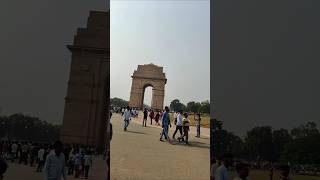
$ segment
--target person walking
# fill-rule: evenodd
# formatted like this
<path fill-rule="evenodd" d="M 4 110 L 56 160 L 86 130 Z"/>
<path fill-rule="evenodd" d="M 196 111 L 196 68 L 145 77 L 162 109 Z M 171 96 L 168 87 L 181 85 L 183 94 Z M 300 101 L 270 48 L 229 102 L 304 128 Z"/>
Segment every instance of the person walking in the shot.
<path fill-rule="evenodd" d="M 161 125 L 159 123 L 160 114 L 159 111 L 158 111 L 155 116 L 155 122 L 157 126 Z"/>
<path fill-rule="evenodd" d="M 215 180 L 215 174 L 216 170 L 218 167 L 219 166 L 217 161 L 213 156 L 211 159 L 210 174 L 210 180 Z"/>
<path fill-rule="evenodd" d="M 87 150 L 85 155 L 84 158 L 84 164 L 85 178 L 88 179 L 88 176 L 90 167 L 92 167 L 92 153 L 88 150 Z"/>
<path fill-rule="evenodd" d="M 36 171 L 37 172 L 42 172 L 42 171 L 44 164 L 44 160 L 45 148 L 44 150 L 43 146 L 41 146 L 38 152 L 37 157 L 38 161 L 38 165 Z"/>
<path fill-rule="evenodd" d="M 179 130 L 180 134 L 181 137 L 183 135 L 182 130 L 183 126 L 182 128 L 182 122 L 183 118 L 182 115 L 183 111 L 181 109 L 178 114 L 177 114 L 175 119 L 176 123 L 174 124 L 176 124 L 176 128 L 173 135 L 173 139 L 175 139 L 175 136 L 178 130 Z"/>
<path fill-rule="evenodd" d="M 148 112 L 146 108 L 145 107 L 143 114 L 144 112 L 143 120 L 143 124 L 142 124 L 145 128 L 146 126 L 147 119 L 148 115 Z"/>
<path fill-rule="evenodd" d="M 163 135 L 167 141 L 168 139 L 168 141 L 171 145 L 172 142 L 170 138 L 168 133 L 169 129 L 169 125 L 171 128 L 171 125 L 169 113 L 169 107 L 167 106 L 166 105 L 165 110 L 162 117 L 162 129 L 163 127 L 162 132 L 160 137 L 160 141 L 164 141 L 162 139 Z"/>
<path fill-rule="evenodd" d="M 124 131 L 127 131 L 127 128 L 129 124 L 130 118 L 131 120 L 131 115 L 130 108 L 128 105 L 127 107 L 123 114 L 124 120 Z"/>
<path fill-rule="evenodd" d="M 189 137 L 189 133 L 188 133 L 190 130 L 189 125 L 190 127 L 190 121 L 188 119 L 188 113 L 184 113 L 184 117 L 182 121 L 183 131 L 183 135 L 178 138 L 179 143 L 184 137 L 185 139 L 185 143 L 188 145 L 190 145 L 188 141 Z"/>
<path fill-rule="evenodd" d="M 177 120 L 178 112 L 174 112 L 173 117 L 174 115 L 174 124 L 176 125 L 177 124 Z"/>
<path fill-rule="evenodd" d="M 72 175 L 74 171 L 74 165 L 75 157 L 75 153 L 74 149 L 72 149 L 69 155 L 68 166 L 68 175 Z"/>
<path fill-rule="evenodd" d="M 152 121 L 154 118 L 154 111 L 152 109 L 149 115 L 151 123 L 149 124 L 152 125 Z"/>
<path fill-rule="evenodd" d="M 75 178 L 79 178 L 80 174 L 80 168 L 82 159 L 81 158 L 81 152 L 80 154 L 79 149 L 76 149 L 75 151 L 74 162 Z"/>
<path fill-rule="evenodd" d="M 226 153 L 227 154 L 223 155 L 222 159 L 222 163 L 221 164 L 217 169 L 215 173 L 215 180 L 229 180 L 230 177 L 229 176 L 228 168 L 233 164 L 233 158 L 232 154 Z"/>
<path fill-rule="evenodd" d="M 17 143 L 15 142 L 13 142 L 13 144 L 11 146 L 12 162 L 14 162 L 17 157 L 18 147 Z"/>
<path fill-rule="evenodd" d="M 67 178 L 65 170 L 65 157 L 63 153 L 62 154 L 63 148 L 63 143 L 60 141 L 56 141 L 53 146 L 54 147 L 54 151 L 52 152 L 47 156 L 44 168 L 45 172 L 45 179 L 48 180 L 59 180 L 63 179 L 61 178 L 62 176 L 64 180 L 68 179 Z"/>
<path fill-rule="evenodd" d="M 201 120 L 200 113 L 197 113 L 194 118 L 195 120 L 196 127 L 197 131 L 197 135 L 194 137 L 200 138 L 200 132 Z"/>

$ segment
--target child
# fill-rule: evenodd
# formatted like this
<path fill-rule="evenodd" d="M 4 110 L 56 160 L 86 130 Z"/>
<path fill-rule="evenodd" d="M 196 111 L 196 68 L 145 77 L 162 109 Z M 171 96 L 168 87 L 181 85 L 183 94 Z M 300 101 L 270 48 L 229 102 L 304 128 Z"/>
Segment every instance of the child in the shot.
<path fill-rule="evenodd" d="M 188 141 L 188 136 L 189 138 L 188 132 L 191 130 L 189 129 L 190 123 L 188 119 L 188 113 L 184 113 L 183 124 L 182 122 L 183 128 L 183 135 L 179 137 L 178 136 L 178 141 L 181 142 L 179 141 L 185 137 L 185 141 L 187 145 L 190 145 Z"/>

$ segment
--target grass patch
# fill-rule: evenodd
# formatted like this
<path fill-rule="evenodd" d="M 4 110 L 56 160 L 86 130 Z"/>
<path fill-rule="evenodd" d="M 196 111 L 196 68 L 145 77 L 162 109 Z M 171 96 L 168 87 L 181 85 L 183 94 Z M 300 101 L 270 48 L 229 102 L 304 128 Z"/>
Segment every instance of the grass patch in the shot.
<path fill-rule="evenodd" d="M 201 127 L 210 128 L 210 116 L 206 114 L 204 115 L 202 115 L 201 118 Z M 195 118 L 193 117 L 196 117 L 192 114 L 190 114 L 188 118 L 190 120 L 190 124 L 191 126 L 195 126 Z M 173 123 L 174 119 L 173 113 L 170 113 L 170 121 L 171 119 Z"/>
<path fill-rule="evenodd" d="M 249 175 L 250 179 L 255 180 L 270 180 L 269 171 L 257 170 L 251 170 Z M 320 180 L 320 177 L 316 176 L 309 176 L 299 175 L 295 175 L 290 177 L 292 178 L 290 179 L 299 180 Z M 236 172 L 232 171 L 230 175 L 231 175 L 232 179 L 236 176 Z M 278 179 L 275 172 L 273 179 L 276 180 Z"/>

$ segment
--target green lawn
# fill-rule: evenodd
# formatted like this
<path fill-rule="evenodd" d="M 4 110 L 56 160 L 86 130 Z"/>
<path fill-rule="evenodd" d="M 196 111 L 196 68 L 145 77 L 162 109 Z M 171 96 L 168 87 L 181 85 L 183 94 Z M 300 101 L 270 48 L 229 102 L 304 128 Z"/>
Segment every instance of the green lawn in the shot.
<path fill-rule="evenodd" d="M 251 180 L 270 180 L 269 173 L 268 171 L 256 170 L 252 170 L 251 172 L 250 170 L 250 174 L 249 176 Z M 306 176 L 296 175 L 290 178 L 293 180 L 320 180 L 320 177 L 312 176 Z M 236 174 L 235 172 L 231 172 L 231 176 L 232 178 L 236 176 Z M 275 173 L 273 180 L 277 180 L 276 175 Z"/>
<path fill-rule="evenodd" d="M 201 118 L 201 123 L 202 127 L 209 128 L 210 128 L 210 116 L 208 115 L 202 115 Z M 188 117 L 190 121 L 191 126 L 195 126 L 195 124 L 194 115 L 189 115 L 189 117 Z M 173 113 L 170 114 L 170 120 L 171 118 L 173 122 L 174 120 Z"/>

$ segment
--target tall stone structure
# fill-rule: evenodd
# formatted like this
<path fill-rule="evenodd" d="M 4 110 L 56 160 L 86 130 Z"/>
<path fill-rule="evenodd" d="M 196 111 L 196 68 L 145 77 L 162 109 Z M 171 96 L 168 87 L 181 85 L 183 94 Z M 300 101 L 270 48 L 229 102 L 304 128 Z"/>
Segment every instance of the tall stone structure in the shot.
<path fill-rule="evenodd" d="M 79 28 L 75 37 L 73 45 L 67 45 L 72 54 L 70 74 L 68 85 L 67 94 L 65 98 L 65 106 L 62 129 L 61 131 L 60 138 L 64 143 L 73 144 L 91 145 L 96 147 L 101 151 L 105 148 L 109 148 L 108 134 L 109 126 L 109 103 L 110 87 L 109 89 L 110 79 L 110 17 L 109 12 L 105 12 L 91 11 L 88 19 L 86 28 Z"/>
<path fill-rule="evenodd" d="M 155 65 L 151 63 L 152 64 L 138 65 L 138 66 L 137 70 L 133 72 L 132 78 L 132 82 L 131 93 L 130 97 L 129 106 L 142 109 L 143 105 L 145 89 L 150 86 L 152 87 L 152 97 L 151 108 L 157 110 L 161 110 L 163 109 L 165 90 L 165 85 L 167 81 L 165 74 L 164 72 L 163 74 L 163 67 L 160 67 Z"/>

